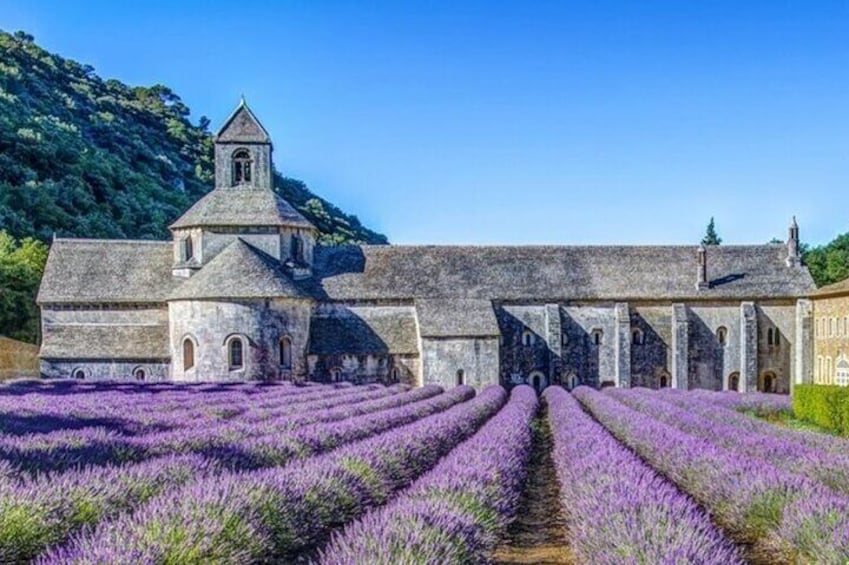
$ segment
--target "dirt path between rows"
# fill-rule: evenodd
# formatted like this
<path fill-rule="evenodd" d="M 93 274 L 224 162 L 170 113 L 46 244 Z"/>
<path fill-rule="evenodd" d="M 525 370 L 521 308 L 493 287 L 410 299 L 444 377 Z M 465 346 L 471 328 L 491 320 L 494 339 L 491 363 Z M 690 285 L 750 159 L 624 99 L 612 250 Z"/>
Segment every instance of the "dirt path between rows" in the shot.
<path fill-rule="evenodd" d="M 492 556 L 492 562 L 502 565 L 524 565 L 537 564 L 546 565 L 573 564 L 574 560 L 567 543 L 565 525 L 560 511 L 559 490 L 552 458 L 552 441 L 547 419 L 547 407 L 543 404 L 540 413 L 534 422 L 536 428 L 526 487 L 521 500 L 517 518 L 508 530 L 505 538 Z"/>

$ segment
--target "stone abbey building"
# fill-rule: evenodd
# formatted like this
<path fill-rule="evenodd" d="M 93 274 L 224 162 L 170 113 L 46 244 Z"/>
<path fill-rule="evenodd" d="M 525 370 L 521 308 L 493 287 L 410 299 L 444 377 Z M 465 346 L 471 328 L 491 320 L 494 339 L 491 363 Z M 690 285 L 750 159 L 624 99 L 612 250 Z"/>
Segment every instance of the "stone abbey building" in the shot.
<path fill-rule="evenodd" d="M 540 390 L 549 384 L 633 386 L 788 391 L 793 382 L 810 382 L 812 317 L 808 296 L 815 288 L 807 269 L 800 264 L 797 225 L 791 225 L 787 244 L 736 246 L 318 246 L 316 228 L 272 190 L 272 145 L 268 134 L 244 102 L 225 123 L 215 139 L 215 187 L 171 225 L 172 241 L 143 241 L 56 239 L 52 244 L 38 298 L 42 313 L 41 372 L 47 377 L 192 381 L 262 379 L 459 384 L 528 383 Z"/>

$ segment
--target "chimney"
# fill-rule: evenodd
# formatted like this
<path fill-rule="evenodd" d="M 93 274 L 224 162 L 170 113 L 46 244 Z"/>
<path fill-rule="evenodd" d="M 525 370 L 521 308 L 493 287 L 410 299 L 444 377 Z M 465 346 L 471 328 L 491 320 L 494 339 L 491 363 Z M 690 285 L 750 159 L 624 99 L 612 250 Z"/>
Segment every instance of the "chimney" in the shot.
<path fill-rule="evenodd" d="M 786 263 L 788 267 L 799 267 L 801 264 L 801 258 L 799 250 L 799 228 L 794 215 L 788 230 L 787 253 Z"/>
<path fill-rule="evenodd" d="M 707 247 L 703 244 L 699 246 L 697 255 L 698 257 L 698 273 L 696 285 L 696 290 L 704 290 L 709 288 L 709 285 L 707 277 Z"/>

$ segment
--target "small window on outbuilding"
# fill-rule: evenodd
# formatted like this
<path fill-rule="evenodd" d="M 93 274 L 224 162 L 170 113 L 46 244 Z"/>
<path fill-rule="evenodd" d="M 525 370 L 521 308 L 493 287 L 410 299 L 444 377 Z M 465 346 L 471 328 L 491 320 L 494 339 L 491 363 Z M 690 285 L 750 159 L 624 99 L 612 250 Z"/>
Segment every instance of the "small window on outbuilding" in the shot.
<path fill-rule="evenodd" d="M 251 160 L 249 151 L 246 149 L 239 149 L 233 154 L 232 165 L 233 184 L 249 183 L 251 180 Z"/>

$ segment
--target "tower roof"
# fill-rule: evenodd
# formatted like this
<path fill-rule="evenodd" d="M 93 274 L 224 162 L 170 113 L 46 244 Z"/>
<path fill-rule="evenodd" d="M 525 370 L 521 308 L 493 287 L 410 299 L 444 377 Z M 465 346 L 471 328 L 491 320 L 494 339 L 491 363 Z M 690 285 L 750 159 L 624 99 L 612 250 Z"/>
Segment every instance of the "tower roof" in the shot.
<path fill-rule="evenodd" d="M 192 206 L 169 227 L 172 229 L 205 226 L 282 226 L 307 228 L 315 227 L 291 205 L 271 190 L 263 188 L 239 187 L 222 187 L 209 192 Z"/>
<path fill-rule="evenodd" d="M 293 298 L 304 298 L 308 297 L 285 272 L 281 264 L 268 254 L 237 238 L 196 274 L 180 286 L 169 296 L 168 300 L 218 299 L 231 298 L 241 298 L 245 299 L 278 297 Z"/>
<path fill-rule="evenodd" d="M 216 135 L 215 142 L 248 143 L 271 143 L 270 137 L 267 131 L 262 125 L 258 119 L 248 106 L 243 96 L 238 106 L 220 129 Z"/>

